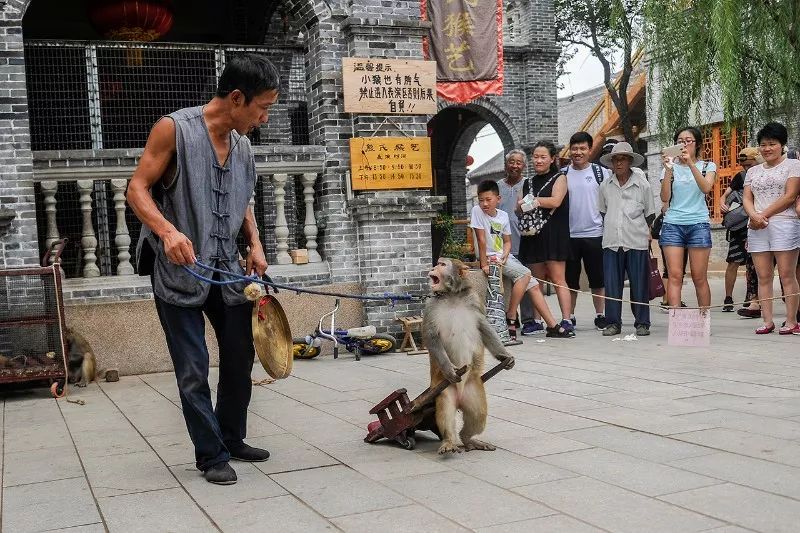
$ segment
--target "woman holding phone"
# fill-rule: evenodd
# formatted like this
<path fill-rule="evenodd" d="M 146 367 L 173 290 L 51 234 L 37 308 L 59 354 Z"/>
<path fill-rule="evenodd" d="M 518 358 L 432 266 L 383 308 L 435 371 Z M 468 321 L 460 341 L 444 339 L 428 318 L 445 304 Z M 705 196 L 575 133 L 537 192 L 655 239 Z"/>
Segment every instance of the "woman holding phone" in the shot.
<path fill-rule="evenodd" d="M 776 263 L 785 295 L 786 311 L 786 323 L 779 329 L 780 334 L 800 333 L 796 315 L 798 308 L 798 282 L 796 274 L 800 244 L 800 223 L 795 208 L 800 188 L 800 161 L 788 158 L 784 151 L 788 135 L 787 130 L 781 123 L 769 122 L 757 134 L 760 152 L 764 162 L 748 170 L 744 183 L 744 207 L 749 217 L 748 246 L 758 277 L 758 297 L 761 302 L 761 314 L 764 324 L 755 331 L 757 335 L 772 333 L 776 327 L 773 321 L 773 289 L 774 267 Z"/>
<path fill-rule="evenodd" d="M 709 215 L 705 197 L 713 188 L 716 178 L 716 166 L 714 162 L 699 159 L 703 136 L 698 128 L 687 127 L 678 130 L 674 136 L 674 156 L 669 150 L 661 156 L 664 166 L 660 197 L 667 206 L 659 241 L 664 252 L 668 270 L 667 299 L 670 307 L 679 307 L 684 274 L 682 267 L 685 256 L 688 252 L 690 270 L 699 307 L 708 307 L 711 303 L 711 295 L 707 277 L 709 258 L 712 245 Z"/>

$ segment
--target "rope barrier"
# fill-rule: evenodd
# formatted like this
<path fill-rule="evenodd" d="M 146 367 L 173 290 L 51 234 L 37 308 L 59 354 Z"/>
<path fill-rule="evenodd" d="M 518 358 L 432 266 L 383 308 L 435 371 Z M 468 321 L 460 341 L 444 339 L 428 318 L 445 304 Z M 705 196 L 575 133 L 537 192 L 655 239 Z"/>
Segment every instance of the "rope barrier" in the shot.
<path fill-rule="evenodd" d="M 367 301 L 386 301 L 394 305 L 396 301 L 419 301 L 421 297 L 412 295 L 408 293 L 403 295 L 398 294 L 386 293 L 382 295 L 356 295 L 302 288 L 295 286 L 277 283 L 273 282 L 267 275 L 264 280 L 256 276 L 247 276 L 216 268 L 197 261 L 195 264 L 200 268 L 233 278 L 232 280 L 215 280 L 196 272 L 187 266 L 183 266 L 184 270 L 197 279 L 210 284 L 219 286 L 245 282 L 261 284 L 276 289 L 282 289 L 294 292 L 298 294 L 302 293 L 348 299 L 353 299 Z"/>
<path fill-rule="evenodd" d="M 634 301 L 629 299 L 612 297 L 603 295 L 599 295 L 586 291 L 575 289 L 533 276 L 531 277 L 542 284 L 548 284 L 557 288 L 562 288 L 578 294 L 586 294 L 595 298 L 639 305 L 658 308 L 662 307 L 660 303 L 642 302 Z M 711 310 L 709 309 L 720 308 L 727 306 L 740 306 L 748 302 L 734 302 L 734 303 L 692 307 L 688 306 L 674 307 L 670 307 L 667 309 Z M 781 296 L 775 296 L 771 298 L 757 299 L 752 299 L 748 301 L 751 303 L 759 303 L 763 301 L 773 301 L 787 297 L 800 296 L 800 292 Z"/>
<path fill-rule="evenodd" d="M 214 285 L 221 286 L 244 282 L 258 283 L 276 289 L 283 289 L 299 294 L 303 293 L 308 294 L 366 301 L 386 301 L 394 305 L 396 301 L 410 301 L 419 302 L 429 298 L 428 294 L 421 295 L 385 293 L 381 295 L 356 295 L 302 288 L 291 285 L 275 283 L 267 275 L 265 279 L 261 279 L 256 276 L 247 276 L 216 268 L 198 261 L 195 263 L 199 268 L 233 278 L 229 280 L 215 280 L 199 273 L 186 266 L 182 266 L 189 274 L 201 281 Z M 654 308 L 662 308 L 661 303 L 640 302 L 625 298 L 617 298 L 604 295 L 596 295 L 590 292 L 572 288 L 539 278 L 532 277 L 542 284 L 548 284 L 554 287 L 568 290 L 577 294 L 584 294 L 607 300 L 636 305 L 642 305 Z M 681 306 L 680 309 L 698 310 L 707 310 L 729 306 L 740 306 L 748 302 L 735 302 L 731 304 L 718 304 L 706 306 Z M 787 297 L 800 296 L 800 292 L 786 295 L 760 299 L 750 299 L 750 303 L 759 303 L 765 301 L 772 301 Z M 667 309 L 679 309 L 674 306 Z"/>

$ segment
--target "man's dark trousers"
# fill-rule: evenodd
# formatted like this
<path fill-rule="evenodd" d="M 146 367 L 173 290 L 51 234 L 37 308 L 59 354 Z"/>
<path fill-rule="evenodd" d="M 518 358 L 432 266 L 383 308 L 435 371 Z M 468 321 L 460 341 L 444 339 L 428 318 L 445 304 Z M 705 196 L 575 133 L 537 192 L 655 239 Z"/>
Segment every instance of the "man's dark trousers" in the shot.
<path fill-rule="evenodd" d="M 604 276 L 606 296 L 613 298 L 622 298 L 625 276 L 627 272 L 630 288 L 630 301 L 649 303 L 649 270 L 650 266 L 648 250 L 631 250 L 603 248 L 603 256 Z M 605 300 L 605 316 L 609 325 L 614 324 L 621 326 L 622 322 L 621 318 L 622 306 L 621 302 L 610 300 Z M 650 308 L 646 305 L 631 305 L 635 321 L 635 326 L 643 325 L 650 326 Z"/>
<path fill-rule="evenodd" d="M 246 417 L 252 389 L 251 374 L 254 358 L 251 323 L 252 303 L 233 306 L 224 305 L 219 286 L 212 286 L 208 298 L 202 307 L 179 307 L 155 298 L 158 315 L 165 333 L 169 350 L 174 366 L 184 416 L 189 434 L 195 448 L 196 467 L 204 472 L 213 465 L 230 460 L 230 449 L 242 446 L 246 433 Z M 220 350 L 219 378 L 216 408 L 213 410 L 208 382 L 209 354 L 206 346 L 204 312 L 214 329 Z"/>

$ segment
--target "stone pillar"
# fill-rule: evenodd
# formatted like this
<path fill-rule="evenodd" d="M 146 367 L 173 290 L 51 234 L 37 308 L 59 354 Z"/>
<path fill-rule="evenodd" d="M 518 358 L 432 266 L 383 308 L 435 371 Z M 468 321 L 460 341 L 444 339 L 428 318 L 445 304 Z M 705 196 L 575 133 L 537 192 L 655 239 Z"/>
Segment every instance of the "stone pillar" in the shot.
<path fill-rule="evenodd" d="M 351 282 L 358 279 L 358 267 L 357 256 L 354 252 L 357 246 L 355 223 L 343 207 L 346 203 L 347 173 L 349 166 L 349 144 L 347 137 L 351 136 L 350 115 L 343 112 L 344 103 L 340 96 L 342 91 L 341 58 L 347 55 L 346 44 L 342 34 L 342 22 L 347 16 L 343 9 L 335 8 L 327 18 L 323 18 L 308 27 L 306 62 L 306 82 L 308 102 L 310 143 L 325 146 L 326 152 L 325 169 L 316 185 L 324 234 L 320 242 L 321 256 L 328 262 L 332 282 Z"/>
<path fill-rule="evenodd" d="M 91 180 L 78 180 L 77 185 L 80 196 L 80 201 L 82 216 L 82 235 L 81 242 L 83 253 L 83 277 L 88 278 L 100 276 L 100 271 L 97 265 L 96 249 L 98 242 L 94 232 L 92 221 L 92 201 L 91 194 L 94 182 Z"/>
<path fill-rule="evenodd" d="M 0 49 L 2 56 L 0 63 L 0 99 L 3 109 L 0 113 L 0 188 L 4 196 L 2 209 L 15 212 L 6 233 L 0 236 L 0 268 L 12 267 L 35 266 L 39 264 L 39 253 L 36 214 L 32 176 L 32 159 L 25 75 L 25 63 L 23 49 L 22 20 L 28 2 L 21 0 L 0 1 Z"/>
<path fill-rule="evenodd" d="M 318 246 L 317 241 L 318 230 L 314 212 L 314 184 L 317 179 L 317 173 L 304 173 L 301 177 L 303 185 L 303 190 L 305 209 L 304 234 L 306 238 L 306 247 L 308 254 L 308 259 L 310 263 L 320 263 L 322 259 L 317 250 Z"/>
<path fill-rule="evenodd" d="M 356 220 L 359 266 L 359 278 L 366 293 L 427 293 L 428 287 L 427 277 L 431 264 L 431 223 L 447 200 L 445 196 L 430 196 L 430 190 L 362 192 L 348 202 L 349 212 Z M 373 7 L 364 4 L 342 23 L 342 30 L 347 39 L 347 55 L 353 57 L 422 59 L 422 37 L 427 34 L 430 24 L 420 20 L 417 2 L 396 2 L 397 16 L 384 18 L 365 11 Z M 360 114 L 350 117 L 352 137 L 389 136 L 426 136 L 429 116 L 393 116 L 389 117 L 401 130 L 384 122 L 385 115 Z M 422 303 L 397 302 L 394 306 L 385 302 L 365 302 L 364 308 L 367 322 L 380 330 L 399 333 L 400 326 L 395 317 L 422 313 Z M 346 161 L 349 166 L 349 153 Z"/>
<path fill-rule="evenodd" d="M 431 267 L 431 222 L 446 201 L 446 197 L 423 195 L 413 192 L 390 191 L 361 194 L 348 203 L 348 209 L 357 222 L 359 249 L 359 270 L 366 293 L 399 293 L 426 294 L 428 290 L 427 275 Z M 375 326 L 379 331 L 397 333 L 401 330 L 395 317 L 413 314 L 421 314 L 423 303 L 397 302 L 394 306 L 385 302 L 371 301 L 364 304 L 367 323 Z"/>
<path fill-rule="evenodd" d="M 113 190 L 113 198 L 116 216 L 116 223 L 114 243 L 117 249 L 118 264 L 116 274 L 121 275 L 134 275 L 134 270 L 130 260 L 131 256 L 130 251 L 131 240 L 125 216 L 125 193 L 127 185 L 127 179 L 112 179 L 111 182 Z"/>
<path fill-rule="evenodd" d="M 57 192 L 58 185 L 58 181 L 45 181 L 40 184 L 42 191 L 47 223 L 45 247 L 49 250 L 53 243 L 59 240 L 59 233 L 57 227 L 56 217 L 57 213 L 57 201 L 55 197 Z"/>
<path fill-rule="evenodd" d="M 289 231 L 285 211 L 285 188 L 288 177 L 286 174 L 276 173 L 271 176 L 271 180 L 274 185 L 274 190 L 276 209 L 275 233 L 277 242 L 277 264 L 291 264 L 292 260 L 288 253 L 288 243 Z"/>
<path fill-rule="evenodd" d="M 527 16 L 530 23 L 525 26 L 525 38 L 529 44 L 522 53 L 524 64 L 524 78 L 525 90 L 528 97 L 525 101 L 525 126 L 524 130 L 527 134 L 526 144 L 529 148 L 540 139 L 558 142 L 557 89 L 557 61 L 561 50 L 555 42 L 554 29 L 555 25 L 553 0 L 538 0 L 528 4 L 522 16 Z"/>

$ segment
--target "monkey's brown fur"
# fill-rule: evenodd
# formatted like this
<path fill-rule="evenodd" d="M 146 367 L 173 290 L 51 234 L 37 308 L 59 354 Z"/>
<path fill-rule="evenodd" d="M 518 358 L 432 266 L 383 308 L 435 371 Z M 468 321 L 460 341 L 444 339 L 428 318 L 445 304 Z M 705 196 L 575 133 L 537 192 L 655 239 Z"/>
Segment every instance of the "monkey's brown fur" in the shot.
<path fill-rule="evenodd" d="M 443 440 L 438 452 L 442 454 L 448 452 L 461 452 L 462 448 L 457 445 L 456 428 L 456 411 L 462 410 L 464 425 L 459 435 L 464 450 L 494 450 L 495 446 L 473 438 L 484 431 L 488 412 L 485 390 L 481 378 L 484 362 L 484 348 L 500 361 L 508 361 L 506 368 L 511 368 L 514 362 L 496 332 L 491 326 L 485 316 L 482 303 L 466 278 L 467 266 L 455 259 L 441 258 L 429 274 L 433 296 L 427 300 L 422 327 L 422 335 L 430 355 L 431 388 L 444 380 L 452 383 L 436 398 L 436 422 Z M 462 378 L 456 375 L 455 369 L 468 364 L 468 371 Z"/>
<path fill-rule="evenodd" d="M 73 383 L 79 387 L 84 387 L 96 379 L 96 359 L 91 346 L 85 338 L 79 333 L 68 327 L 66 331 L 67 364 L 68 382 Z"/>

